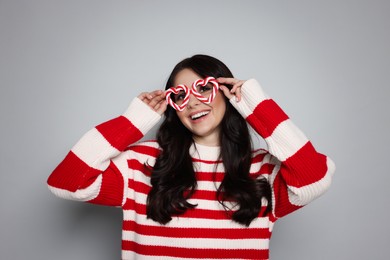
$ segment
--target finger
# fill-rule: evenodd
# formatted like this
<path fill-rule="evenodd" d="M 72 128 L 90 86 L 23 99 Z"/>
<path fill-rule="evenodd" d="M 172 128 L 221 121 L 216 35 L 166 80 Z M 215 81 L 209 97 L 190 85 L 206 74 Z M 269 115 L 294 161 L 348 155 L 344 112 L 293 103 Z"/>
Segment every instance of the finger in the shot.
<path fill-rule="evenodd" d="M 241 87 L 238 87 L 236 91 L 235 92 L 236 100 L 238 103 L 241 99 L 241 95 L 242 97 L 241 92 Z"/>
<path fill-rule="evenodd" d="M 161 102 L 159 102 L 157 103 L 153 106 L 153 108 L 156 112 L 159 108 L 160 106 L 160 104 Z"/>
<path fill-rule="evenodd" d="M 139 94 L 138 97 L 139 99 L 143 101 L 147 98 L 148 92 L 143 92 Z"/>
<path fill-rule="evenodd" d="M 234 96 L 230 91 L 225 85 L 220 85 L 220 88 L 224 94 L 228 99 L 230 99 Z"/>
<path fill-rule="evenodd" d="M 164 93 L 164 91 L 160 90 L 155 90 L 149 93 L 153 96 L 160 95 Z"/>
<path fill-rule="evenodd" d="M 142 93 L 139 97 L 144 103 L 149 104 L 154 97 L 154 95 L 153 94 L 149 92 L 144 92 L 146 93 Z"/>
<path fill-rule="evenodd" d="M 161 101 L 156 105 L 154 109 L 155 109 L 155 111 L 161 115 L 166 111 L 167 107 L 167 103 L 163 100 Z"/>
<path fill-rule="evenodd" d="M 234 78 L 229 78 L 221 77 L 217 79 L 218 82 L 224 84 L 232 85 L 236 84 L 239 80 Z"/>
<path fill-rule="evenodd" d="M 237 85 L 233 85 L 233 86 L 230 90 L 231 93 L 235 93 L 239 86 Z"/>
<path fill-rule="evenodd" d="M 149 104 L 152 99 L 157 95 L 159 95 L 163 94 L 163 91 L 161 90 L 154 90 L 156 91 L 148 92 L 143 92 L 137 97 L 141 100 L 147 104 Z"/>
<path fill-rule="evenodd" d="M 162 93 L 158 94 L 157 94 L 150 100 L 149 105 L 150 106 L 153 108 L 160 102 L 164 100 L 165 99 L 165 95 Z"/>
<path fill-rule="evenodd" d="M 151 100 L 152 100 L 157 97 L 163 94 L 163 91 L 161 90 L 154 90 L 156 91 L 149 92 L 147 95 L 147 97 Z"/>
<path fill-rule="evenodd" d="M 243 80 L 240 80 L 236 82 L 233 86 L 231 90 L 231 93 L 235 93 L 237 89 L 241 87 L 242 86 L 244 82 Z"/>
<path fill-rule="evenodd" d="M 155 90 L 149 93 L 152 97 L 158 96 L 164 94 L 164 91 L 160 90 Z"/>
<path fill-rule="evenodd" d="M 216 79 L 218 80 L 217 81 L 220 83 L 224 83 L 229 84 L 236 79 L 232 78 L 222 77 L 220 77 Z"/>

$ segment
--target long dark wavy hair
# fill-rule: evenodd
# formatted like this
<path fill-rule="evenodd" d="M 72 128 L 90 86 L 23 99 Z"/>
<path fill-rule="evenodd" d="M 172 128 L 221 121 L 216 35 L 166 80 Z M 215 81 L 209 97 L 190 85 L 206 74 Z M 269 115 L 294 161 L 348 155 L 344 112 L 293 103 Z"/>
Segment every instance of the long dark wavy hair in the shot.
<path fill-rule="evenodd" d="M 151 172 L 151 183 L 152 187 L 147 198 L 147 217 L 162 224 L 166 224 L 172 219 L 172 215 L 182 215 L 186 210 L 198 206 L 192 204 L 187 201 L 195 191 L 197 184 L 191 157 L 188 150 L 193 143 L 192 134 L 181 122 L 173 108 L 169 106 L 165 112 L 165 118 L 157 133 L 157 141 L 162 149 Z M 225 99 L 226 110 L 220 126 L 220 141 L 221 151 L 220 158 L 224 164 L 225 174 L 223 180 L 217 190 L 216 198 L 235 222 L 248 226 L 260 213 L 263 196 L 268 202 L 264 215 L 271 211 L 271 191 L 269 183 L 264 179 L 254 179 L 249 176 L 251 157 L 252 145 L 248 128 L 246 121 L 230 103 L 224 95 Z M 166 84 L 166 89 L 172 87 L 176 76 L 182 69 L 190 69 L 201 77 L 211 76 L 216 78 L 221 77 L 234 77 L 226 65 L 217 59 L 206 55 L 195 55 L 182 61 L 175 66 Z M 228 200 L 238 204 L 238 210 L 232 211 L 225 205 Z"/>

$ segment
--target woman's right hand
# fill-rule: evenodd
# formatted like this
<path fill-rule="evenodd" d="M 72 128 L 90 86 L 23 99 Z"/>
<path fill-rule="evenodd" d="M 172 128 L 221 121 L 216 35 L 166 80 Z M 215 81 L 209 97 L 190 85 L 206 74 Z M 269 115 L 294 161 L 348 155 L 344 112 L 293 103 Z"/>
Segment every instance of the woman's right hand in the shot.
<path fill-rule="evenodd" d="M 156 91 L 148 92 L 144 92 L 139 95 L 138 98 L 146 104 L 152 109 L 156 112 L 161 115 L 164 113 L 167 108 L 167 104 L 165 100 L 165 92 L 161 90 L 154 90 Z"/>

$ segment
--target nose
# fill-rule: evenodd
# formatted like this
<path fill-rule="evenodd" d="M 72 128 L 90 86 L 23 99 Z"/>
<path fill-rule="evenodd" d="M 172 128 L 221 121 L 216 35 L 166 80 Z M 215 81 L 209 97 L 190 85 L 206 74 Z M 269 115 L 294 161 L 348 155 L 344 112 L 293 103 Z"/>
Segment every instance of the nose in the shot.
<path fill-rule="evenodd" d="M 189 100 L 187 106 L 189 109 L 192 108 L 193 108 L 200 104 L 201 101 L 198 99 L 191 93 L 189 97 Z"/>

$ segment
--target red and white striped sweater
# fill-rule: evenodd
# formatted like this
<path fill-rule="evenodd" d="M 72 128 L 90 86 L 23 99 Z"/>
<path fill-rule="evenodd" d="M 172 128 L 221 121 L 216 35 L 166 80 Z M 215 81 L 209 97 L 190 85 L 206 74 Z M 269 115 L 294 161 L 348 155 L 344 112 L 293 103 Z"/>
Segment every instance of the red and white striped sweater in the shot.
<path fill-rule="evenodd" d="M 195 144 L 190 148 L 197 180 L 197 189 L 189 203 L 198 204 L 196 208 L 187 210 L 184 215 L 174 217 L 166 226 L 146 218 L 146 200 L 150 187 L 150 174 L 144 167 L 145 162 L 153 166 L 160 150 L 156 141 L 135 143 L 162 118 L 136 97 L 123 115 L 97 126 L 85 134 L 48 178 L 49 189 L 56 195 L 63 198 L 105 205 L 120 206 L 123 210 L 122 259 L 269 259 L 269 242 L 274 224 L 277 219 L 305 205 L 320 195 L 329 187 L 335 167 L 333 162 L 327 157 L 317 152 L 305 136 L 291 121 L 275 102 L 266 95 L 255 79 L 246 81 L 242 87 L 242 100 L 237 103 L 233 97 L 230 101 L 248 122 L 265 140 L 268 146 L 268 151 L 262 149 L 254 151 L 250 172 L 254 179 L 263 175 L 269 182 L 272 188 L 272 211 L 265 217 L 259 216 L 247 227 L 232 221 L 226 214 L 224 209 L 216 199 L 216 190 L 224 175 L 223 164 L 218 159 L 220 148 Z M 264 200 L 263 207 L 267 204 Z"/>

